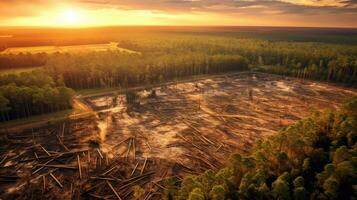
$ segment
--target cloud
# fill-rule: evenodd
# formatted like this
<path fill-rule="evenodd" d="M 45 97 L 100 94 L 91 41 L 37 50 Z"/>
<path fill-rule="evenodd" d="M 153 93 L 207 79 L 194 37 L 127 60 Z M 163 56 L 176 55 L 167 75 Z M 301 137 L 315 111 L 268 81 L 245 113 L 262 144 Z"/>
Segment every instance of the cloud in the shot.
<path fill-rule="evenodd" d="M 21 17 L 25 17 L 37 15 L 39 11 L 38 12 L 38 7 L 45 8 L 50 6 L 53 2 L 53 0 L 30 0 L 32 1 L 26 0 L 0 0 L 0 18 L 6 18 Z"/>
<path fill-rule="evenodd" d="M 348 13 L 357 14 L 357 8 L 354 6 L 357 4 L 357 0 L 305 0 L 301 1 L 297 0 L 241 0 L 80 0 L 80 3 L 105 6 L 119 6 L 128 9 L 134 9 L 153 10 L 171 12 L 215 12 L 244 13 L 253 11 L 257 13 L 295 14 L 303 14 L 344 13 L 344 14 Z"/>

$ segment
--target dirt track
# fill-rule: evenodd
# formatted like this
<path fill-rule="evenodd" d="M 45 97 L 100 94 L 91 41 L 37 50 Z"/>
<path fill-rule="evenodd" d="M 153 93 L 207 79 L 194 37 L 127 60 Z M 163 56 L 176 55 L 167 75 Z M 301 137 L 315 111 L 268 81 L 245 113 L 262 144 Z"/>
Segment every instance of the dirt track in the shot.
<path fill-rule="evenodd" d="M 82 99 L 97 112 L 97 117 L 73 120 L 57 126 L 46 127 L 9 136 L 9 145 L 3 146 L 1 160 L 1 173 L 12 176 L 0 177 L 0 196 L 6 198 L 15 197 L 21 194 L 27 196 L 31 191 L 45 198 L 56 197 L 62 199 L 68 199 L 72 197 L 87 198 L 112 198 L 116 195 L 110 186 L 110 184 L 122 199 L 132 199 L 133 185 L 139 185 L 146 190 L 147 198 L 158 199 L 163 189 L 163 180 L 173 176 L 178 180 L 189 174 L 196 174 L 208 169 L 217 170 L 224 166 L 230 154 L 236 151 L 243 153 L 248 152 L 256 140 L 274 134 L 281 128 L 309 115 L 312 110 L 328 108 L 335 109 L 347 97 L 357 94 L 355 90 L 312 82 L 302 82 L 292 79 L 264 74 L 241 73 L 233 75 L 208 78 L 190 82 L 169 85 L 153 88 L 156 92 L 156 96 L 149 98 L 150 91 L 138 91 L 140 97 L 137 103 L 129 105 L 122 94 L 116 97 L 112 94 L 95 97 L 86 97 Z M 63 188 L 51 177 L 50 172 L 57 177 Z M 1 180 L 7 180 L 6 184 L 1 183 Z M 44 186 L 42 176 L 46 181 Z M 29 179 L 31 184 L 25 184 Z"/>

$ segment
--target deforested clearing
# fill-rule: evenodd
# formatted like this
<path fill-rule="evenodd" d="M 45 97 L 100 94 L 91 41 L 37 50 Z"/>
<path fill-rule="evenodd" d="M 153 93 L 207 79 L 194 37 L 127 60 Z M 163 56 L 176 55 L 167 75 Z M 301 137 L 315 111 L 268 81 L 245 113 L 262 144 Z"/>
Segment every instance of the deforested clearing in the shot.
<path fill-rule="evenodd" d="M 78 117 L 56 124 L 7 135 L 2 161 L 2 170 L 14 175 L 1 177 L 1 181 L 9 183 L 1 186 L 0 191 L 5 197 L 20 197 L 32 192 L 34 194 L 46 191 L 49 198 L 55 196 L 60 199 L 69 199 L 73 197 L 100 198 L 113 198 L 117 195 L 123 199 L 133 199 L 134 185 L 140 185 L 152 199 L 160 199 L 160 191 L 164 190 L 163 183 L 166 179 L 174 177 L 180 180 L 187 175 L 195 175 L 210 169 L 217 171 L 225 165 L 232 152 L 249 153 L 255 141 L 275 134 L 281 129 L 307 116 L 313 111 L 327 108 L 336 109 L 346 97 L 356 95 L 357 91 L 333 85 L 260 73 L 249 72 L 206 77 L 198 80 L 167 84 L 155 87 L 82 97 L 81 100 L 96 116 L 86 117 Z M 110 185 L 116 183 L 116 190 Z"/>

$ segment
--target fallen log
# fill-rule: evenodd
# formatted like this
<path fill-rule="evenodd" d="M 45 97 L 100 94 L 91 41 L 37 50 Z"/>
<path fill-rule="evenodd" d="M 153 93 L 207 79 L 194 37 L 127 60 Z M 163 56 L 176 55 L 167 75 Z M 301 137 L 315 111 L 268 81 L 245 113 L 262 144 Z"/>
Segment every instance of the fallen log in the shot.
<path fill-rule="evenodd" d="M 108 180 L 106 180 L 107 185 L 108 185 L 115 195 L 119 200 L 122 200 L 118 193 L 116 191 Z"/>
<path fill-rule="evenodd" d="M 7 153 L 1 161 L 0 160 L 0 164 L 1 166 L 6 159 L 7 159 L 8 155 Z"/>
<path fill-rule="evenodd" d="M 79 175 L 80 179 L 82 179 L 82 175 L 81 164 L 79 155 L 77 155 L 77 159 L 78 165 Z"/>
<path fill-rule="evenodd" d="M 83 152 L 88 151 L 88 149 L 84 149 L 86 150 L 78 150 L 67 152 L 58 153 L 50 156 L 43 156 L 36 158 L 26 159 L 18 161 L 21 162 L 28 162 L 33 161 L 39 159 L 46 159 L 55 157 L 59 156 L 60 157 L 68 155 L 70 155 Z"/>
<path fill-rule="evenodd" d="M 213 169 L 217 169 L 219 168 L 213 165 L 213 164 L 206 160 L 202 158 L 195 156 L 187 154 L 184 154 L 185 156 L 193 158 L 198 160 L 204 163 L 209 166 Z"/>
<path fill-rule="evenodd" d="M 113 149 L 119 146 L 123 143 L 132 138 L 133 137 L 130 137 L 120 142 L 113 147 Z"/>
<path fill-rule="evenodd" d="M 101 196 L 96 194 L 90 193 L 88 193 L 88 195 L 95 198 L 96 199 L 101 199 L 105 200 L 112 199 L 113 195 Z"/>
<path fill-rule="evenodd" d="M 39 145 L 44 152 L 49 156 L 51 156 L 51 155 L 40 143 Z"/>
<path fill-rule="evenodd" d="M 43 184 L 43 191 L 47 190 L 46 189 L 46 180 L 45 175 L 42 176 Z"/>
<path fill-rule="evenodd" d="M 139 164 L 139 161 L 138 161 L 131 173 L 129 177 L 132 177 L 134 174 Z"/>
<path fill-rule="evenodd" d="M 90 177 L 90 179 L 97 180 L 103 180 L 114 181 L 118 181 L 118 180 L 114 178 L 102 177 Z"/>
<path fill-rule="evenodd" d="M 50 172 L 51 173 L 49 173 L 51 177 L 52 177 L 59 186 L 61 188 L 63 188 L 63 186 L 55 176 Z"/>
<path fill-rule="evenodd" d="M 140 174 L 142 175 L 145 169 L 147 163 L 148 157 L 146 157 L 142 168 Z"/>
<path fill-rule="evenodd" d="M 98 148 L 96 149 L 102 160 L 104 158 L 102 154 Z"/>
<path fill-rule="evenodd" d="M 103 176 L 107 175 L 109 173 L 118 167 L 116 166 L 113 167 L 107 171 L 101 174 Z"/>
<path fill-rule="evenodd" d="M 67 169 L 76 170 L 79 168 L 77 167 L 75 167 L 63 165 L 51 165 L 41 164 L 36 165 L 39 166 L 53 168 Z"/>
<path fill-rule="evenodd" d="M 141 180 L 155 173 L 156 172 L 150 172 L 148 173 L 134 177 L 123 181 L 124 185 L 119 188 L 119 190 L 121 190 Z"/>
<path fill-rule="evenodd" d="M 129 142 L 126 154 L 125 158 L 126 157 L 127 159 L 130 152 L 130 150 L 132 143 L 132 138 Z"/>

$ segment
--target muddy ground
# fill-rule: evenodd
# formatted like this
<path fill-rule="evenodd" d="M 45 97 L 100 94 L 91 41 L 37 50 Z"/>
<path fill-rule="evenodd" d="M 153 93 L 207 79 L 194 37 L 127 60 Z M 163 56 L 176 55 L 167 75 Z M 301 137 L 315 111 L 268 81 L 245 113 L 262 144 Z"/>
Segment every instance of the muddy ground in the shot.
<path fill-rule="evenodd" d="M 159 199 L 164 189 L 164 179 L 173 178 L 179 181 L 186 175 L 199 173 L 208 169 L 217 170 L 224 166 L 231 153 L 235 152 L 248 153 L 256 140 L 273 135 L 280 129 L 287 126 L 308 115 L 313 111 L 327 108 L 336 109 L 345 98 L 357 94 L 356 90 L 319 83 L 263 74 L 241 73 L 232 75 L 221 76 L 137 91 L 138 97 L 135 101 L 128 103 L 124 94 L 112 94 L 90 97 L 81 99 L 97 113 L 97 117 L 89 117 L 15 134 L 2 138 L 2 142 L 0 166 L 0 197 L 6 199 L 34 197 L 52 199 L 110 199 L 114 198 L 133 199 L 133 186 L 137 185 L 145 189 L 145 199 Z"/>

